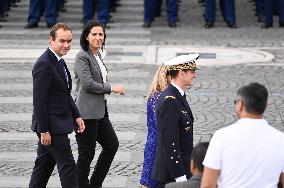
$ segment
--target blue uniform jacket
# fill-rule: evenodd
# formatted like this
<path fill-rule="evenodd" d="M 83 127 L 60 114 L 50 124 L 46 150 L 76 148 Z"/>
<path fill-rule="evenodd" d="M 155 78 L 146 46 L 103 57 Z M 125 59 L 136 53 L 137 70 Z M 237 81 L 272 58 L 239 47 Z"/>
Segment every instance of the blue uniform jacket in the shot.
<path fill-rule="evenodd" d="M 160 182 L 167 183 L 172 181 L 176 178 L 185 175 L 189 179 L 191 175 L 189 171 L 190 160 L 190 156 L 193 149 L 193 123 L 194 119 L 190 108 L 186 100 L 173 85 L 170 84 L 167 88 L 162 94 L 158 102 L 157 114 L 158 120 L 158 134 L 156 156 L 152 173 L 152 178 Z"/>

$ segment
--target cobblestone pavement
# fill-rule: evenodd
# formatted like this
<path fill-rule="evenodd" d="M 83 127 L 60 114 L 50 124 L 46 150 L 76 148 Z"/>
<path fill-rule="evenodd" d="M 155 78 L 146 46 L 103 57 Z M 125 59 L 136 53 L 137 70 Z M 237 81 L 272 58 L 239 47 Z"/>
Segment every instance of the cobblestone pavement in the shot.
<path fill-rule="evenodd" d="M 151 28 L 147 29 L 142 28 L 143 0 L 120 0 L 122 5 L 113 16 L 115 23 L 110 24 L 111 28 L 107 30 L 108 37 L 107 46 L 109 53 L 107 59 L 107 64 L 111 83 L 121 83 L 126 86 L 127 92 L 125 97 L 111 94 L 109 108 L 115 130 L 119 133 L 120 146 L 119 151 L 112 165 L 103 187 L 125 187 L 129 188 L 138 187 L 143 161 L 143 153 L 147 129 L 146 124 L 146 115 L 145 98 L 154 73 L 157 68 L 157 52 L 150 49 L 168 47 L 176 48 L 193 47 L 209 47 L 216 53 L 218 58 L 217 47 L 224 50 L 221 55 L 226 55 L 226 49 L 240 50 L 247 49 L 255 49 L 272 54 L 274 58 L 268 62 L 260 61 L 250 61 L 246 63 L 226 64 L 206 64 L 197 72 L 198 76 L 193 86 L 186 94 L 195 118 L 194 129 L 194 142 L 203 141 L 208 141 L 215 130 L 228 125 L 236 121 L 233 102 L 236 97 L 236 90 L 241 86 L 247 83 L 256 81 L 265 84 L 269 91 L 269 104 L 264 116 L 274 127 L 284 132 L 284 40 L 283 29 L 276 27 L 266 30 L 260 29 L 260 24 L 253 15 L 252 6 L 247 0 L 240 0 L 236 1 L 238 29 L 230 29 L 226 27 L 218 11 L 217 16 L 216 27 L 212 29 L 204 29 L 202 19 L 203 7 L 198 4 L 196 0 L 182 0 L 180 11 L 180 20 L 177 28 L 168 28 L 165 18 L 165 10 L 162 17 L 156 19 Z M 44 26 L 44 22 L 40 22 L 40 28 L 29 30 L 23 29 L 26 18 L 20 15 L 27 13 L 28 0 L 22 0 L 18 7 L 12 9 L 8 20 L 0 30 L 0 187 L 27 187 L 34 163 L 37 142 L 30 130 L 31 122 L 29 118 L 32 111 L 32 89 L 31 68 L 38 54 L 31 53 L 23 58 L 24 54 L 9 55 L 5 54 L 17 50 L 27 50 L 21 52 L 26 53 L 35 49 L 45 49 L 48 44 L 48 31 Z M 78 37 L 81 29 L 81 1 L 69 0 L 66 6 L 67 12 L 60 15 L 59 20 L 69 23 L 73 29 L 74 36 L 73 49 L 79 49 Z M 60 187 L 57 170 L 55 170 L 50 181 L 49 187 Z M 77 146 L 73 136 L 71 141 L 74 157 L 77 153 Z M 73 69 L 72 57 L 69 57 L 68 66 Z M 101 151 L 100 145 L 96 151 Z M 241 58 L 237 54 L 236 58 Z"/>

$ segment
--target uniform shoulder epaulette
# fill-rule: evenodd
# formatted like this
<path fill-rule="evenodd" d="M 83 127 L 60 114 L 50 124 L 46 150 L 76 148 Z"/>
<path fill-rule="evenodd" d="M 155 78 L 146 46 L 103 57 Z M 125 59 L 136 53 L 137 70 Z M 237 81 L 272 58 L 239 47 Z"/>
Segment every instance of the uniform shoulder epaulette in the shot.
<path fill-rule="evenodd" d="M 175 97 L 173 96 L 165 96 L 165 99 L 171 98 L 169 99 L 175 99 Z"/>

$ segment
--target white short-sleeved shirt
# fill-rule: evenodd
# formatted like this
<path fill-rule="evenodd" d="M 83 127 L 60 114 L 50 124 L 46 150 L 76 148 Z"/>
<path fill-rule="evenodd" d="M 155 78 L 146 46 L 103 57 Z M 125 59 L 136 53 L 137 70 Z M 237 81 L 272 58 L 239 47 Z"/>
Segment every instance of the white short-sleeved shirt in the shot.
<path fill-rule="evenodd" d="M 218 178 L 218 188 L 276 188 L 281 173 L 284 173 L 284 133 L 270 126 L 265 119 L 254 119 L 242 118 L 234 124 L 216 131 L 210 142 L 203 164 L 209 168 L 220 170 L 220 174 Z"/>

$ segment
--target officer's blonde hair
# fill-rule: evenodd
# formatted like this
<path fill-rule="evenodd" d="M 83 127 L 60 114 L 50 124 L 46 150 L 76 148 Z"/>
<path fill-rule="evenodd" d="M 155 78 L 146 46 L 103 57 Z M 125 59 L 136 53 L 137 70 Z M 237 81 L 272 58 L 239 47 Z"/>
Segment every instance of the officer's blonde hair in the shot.
<path fill-rule="evenodd" d="M 167 87 L 168 83 L 167 72 L 167 68 L 166 66 L 162 64 L 158 69 L 156 72 L 151 85 L 147 98 L 149 98 L 155 95 L 158 91 L 162 91 Z"/>

